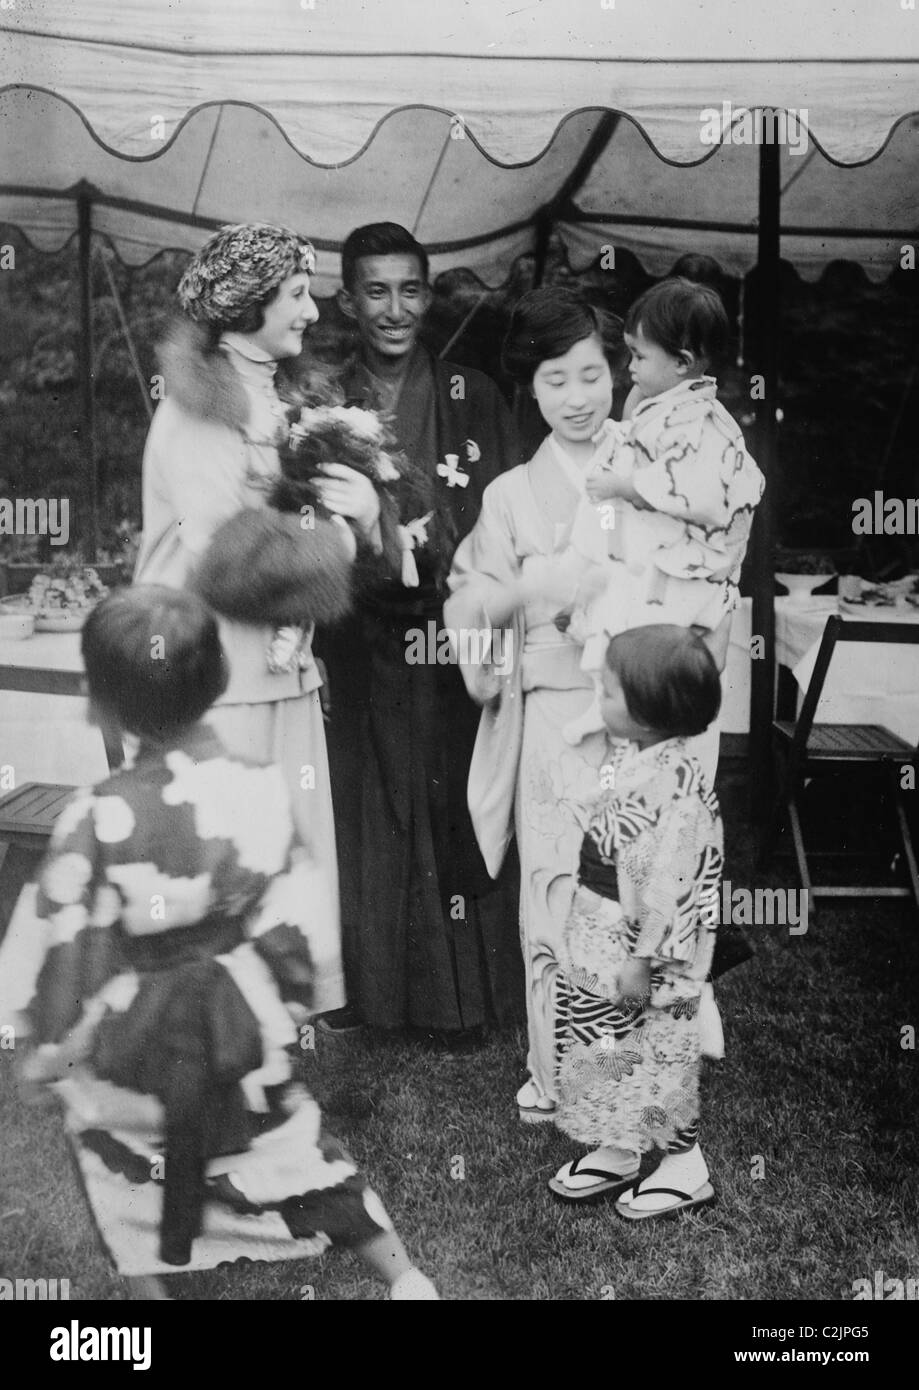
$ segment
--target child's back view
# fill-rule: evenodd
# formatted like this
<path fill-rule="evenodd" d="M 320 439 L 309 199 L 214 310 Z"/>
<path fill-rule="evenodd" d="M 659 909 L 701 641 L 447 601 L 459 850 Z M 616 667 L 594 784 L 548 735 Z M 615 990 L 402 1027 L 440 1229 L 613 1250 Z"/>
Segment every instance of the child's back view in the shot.
<path fill-rule="evenodd" d="M 19 982 L 36 1048 L 24 1070 L 29 1079 L 53 1083 L 65 1103 L 83 1178 L 101 1232 L 122 1274 L 143 1277 L 177 1267 L 201 1269 L 235 1257 L 282 1259 L 319 1253 L 332 1242 L 352 1246 L 394 1287 L 396 1297 L 436 1297 L 428 1280 L 412 1267 L 381 1204 L 336 1141 L 323 1133 L 318 1106 L 297 1078 L 290 1052 L 299 1039 L 296 1023 L 323 1008 L 340 970 L 332 904 L 322 875 L 295 844 L 292 815 L 281 770 L 230 757 L 201 717 L 225 687 L 227 674 L 214 619 L 198 598 L 158 586 L 139 586 L 114 593 L 91 614 L 83 633 L 83 650 L 92 702 L 140 739 L 135 764 L 73 800 L 58 821 L 36 899 L 44 955 L 34 979 Z"/>

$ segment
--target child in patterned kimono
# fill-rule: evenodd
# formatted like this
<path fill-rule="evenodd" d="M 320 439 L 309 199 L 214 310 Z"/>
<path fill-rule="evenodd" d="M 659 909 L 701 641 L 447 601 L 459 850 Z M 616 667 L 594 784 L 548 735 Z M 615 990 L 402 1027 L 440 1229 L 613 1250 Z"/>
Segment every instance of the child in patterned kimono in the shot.
<path fill-rule="evenodd" d="M 717 399 L 717 382 L 705 372 L 727 344 L 728 322 L 721 300 L 713 289 L 684 279 L 670 279 L 651 288 L 633 304 L 626 319 L 625 334 L 634 389 L 629 398 L 630 417 L 622 426 L 608 420 L 595 438 L 597 452 L 572 532 L 573 549 L 597 563 L 578 594 L 570 619 L 572 635 L 584 643 L 582 667 L 598 680 L 598 700 L 582 717 L 566 726 L 565 737 L 573 744 L 603 727 L 599 711 L 599 675 L 608 638 L 633 626 L 667 622 L 713 632 L 736 606 L 740 570 L 749 538 L 753 514 L 763 492 L 763 477 L 747 452 L 740 428 Z"/>
<path fill-rule="evenodd" d="M 554 1194 L 571 1203 L 617 1194 L 616 1213 L 630 1221 L 658 1218 L 711 1203 L 714 1193 L 699 1142 L 700 995 L 711 965 L 722 863 L 722 829 L 717 801 L 683 740 L 703 730 L 718 715 L 720 684 L 714 660 L 701 637 L 686 628 L 652 624 L 617 635 L 608 646 L 601 705 L 606 728 L 620 742 L 607 772 L 610 788 L 594 808 L 582 845 L 578 883 L 567 920 L 557 994 L 558 1127 L 593 1151 L 564 1165 L 548 1183 Z M 663 1151 L 659 1164 L 639 1182 L 639 1160 L 653 1150 Z"/>
<path fill-rule="evenodd" d="M 320 1114 L 292 1062 L 305 1018 L 322 1008 L 340 970 L 333 905 L 324 875 L 295 844 L 292 813 L 281 770 L 228 755 L 202 717 L 227 686 L 227 670 L 215 619 L 200 599 L 184 591 L 142 584 L 110 595 L 91 613 L 83 632 L 83 651 L 91 702 L 140 740 L 134 764 L 69 803 L 58 821 L 42 871 L 30 937 L 41 942 L 20 986 L 35 1045 L 24 1067 L 25 1080 L 51 1084 L 63 1100 L 84 1183 L 99 1227 L 121 1273 L 159 1291 L 155 1276 L 176 1267 L 202 1269 L 233 1258 L 290 1259 L 319 1254 L 331 1244 L 350 1246 L 389 1284 L 395 1299 L 435 1299 L 432 1283 L 413 1267 L 381 1203 L 339 1144 L 322 1130 Z"/>

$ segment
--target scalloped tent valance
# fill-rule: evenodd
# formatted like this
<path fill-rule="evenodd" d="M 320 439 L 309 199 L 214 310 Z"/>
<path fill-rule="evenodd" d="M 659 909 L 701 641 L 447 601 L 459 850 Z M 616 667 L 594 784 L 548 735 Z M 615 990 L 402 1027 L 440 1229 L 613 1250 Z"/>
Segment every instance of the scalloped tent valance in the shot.
<path fill-rule="evenodd" d="M 782 253 L 804 276 L 815 277 L 830 260 L 850 258 L 878 279 L 895 266 L 903 241 L 916 237 L 919 176 L 919 11 L 861 0 L 803 7 L 789 0 L 737 14 L 735 0 L 645 0 L 640 8 L 616 0 L 544 0 L 506 15 L 472 0 L 401 0 L 398 7 L 361 0 L 173 0 L 169 3 L 52 0 L 39 8 L 19 7 L 0 14 L 0 218 L 49 251 L 62 245 L 78 228 L 74 186 L 80 179 L 94 187 L 92 225 L 128 263 L 141 263 L 164 248 L 194 250 L 216 224 L 258 216 L 291 223 L 314 237 L 320 248 L 319 293 L 329 293 L 338 279 L 338 245 L 351 226 L 385 217 L 404 222 L 434 251 L 434 271 L 465 265 L 491 286 L 503 281 L 516 257 L 535 248 L 548 211 L 576 268 L 589 263 L 606 243 L 632 250 L 652 273 L 662 273 L 685 250 L 705 250 L 736 275 L 756 263 L 758 150 L 744 139 L 744 102 L 798 113 L 782 155 Z M 724 144 L 712 145 L 712 113 L 719 113 Z"/>
<path fill-rule="evenodd" d="M 396 112 L 386 119 L 360 159 L 332 171 L 302 160 L 270 117 L 248 106 L 211 107 L 192 115 L 158 159 L 140 162 L 116 157 L 96 142 L 78 112 L 54 95 L 18 88 L 0 94 L 0 223 L 17 227 L 42 251 L 58 251 L 77 231 L 76 175 L 94 190 L 91 224 L 127 264 L 140 265 L 164 249 L 195 250 L 216 225 L 253 216 L 296 226 L 313 238 L 319 250 L 316 292 L 327 296 L 337 286 L 340 268 L 338 248 L 347 230 L 368 220 L 390 219 L 407 224 L 432 251 L 433 273 L 465 266 L 491 287 L 504 283 L 516 258 L 536 249 L 542 214 L 596 136 L 602 119 L 591 113 L 574 114 L 561 124 L 549 148 L 537 162 L 509 169 L 492 164 L 471 141 L 451 138 L 450 118 L 434 112 Z M 713 148 L 705 162 L 688 167 L 667 164 L 655 155 L 632 120 L 617 120 L 583 182 L 551 217 L 576 271 L 588 267 L 606 244 L 633 252 L 652 275 L 664 275 L 681 253 L 701 250 L 715 257 L 729 274 L 746 275 L 757 257 L 758 165 L 755 147 L 727 144 Z M 782 151 L 782 255 L 806 278 L 816 278 L 832 259 L 858 261 L 872 279 L 884 279 L 919 232 L 919 116 L 900 122 L 882 153 L 869 164 L 839 169 L 811 145 L 802 156 Z"/>
<path fill-rule="evenodd" d="M 5 84 L 48 88 L 81 110 L 100 144 L 126 157 L 149 158 L 164 137 L 151 131 L 154 118 L 162 119 L 166 140 L 202 105 L 232 101 L 266 110 L 299 153 L 316 163 L 335 166 L 358 156 L 390 112 L 414 106 L 460 116 L 470 137 L 492 160 L 507 165 L 533 161 L 548 148 L 560 123 L 573 111 L 614 109 L 631 115 L 661 157 L 686 164 L 700 159 L 700 111 L 729 101 L 805 111 L 811 138 L 837 162 L 854 163 L 875 157 L 901 115 L 917 109 L 915 61 L 919 55 L 919 16 L 901 3 L 851 0 L 801 6 L 797 0 L 772 0 L 768 6 L 740 7 L 732 0 L 643 0 L 640 6 L 616 0 L 543 0 L 508 11 L 468 0 L 400 0 L 398 6 L 365 0 L 171 0 L 165 3 L 49 0 L 4 11 L 0 35 L 0 70 Z"/>

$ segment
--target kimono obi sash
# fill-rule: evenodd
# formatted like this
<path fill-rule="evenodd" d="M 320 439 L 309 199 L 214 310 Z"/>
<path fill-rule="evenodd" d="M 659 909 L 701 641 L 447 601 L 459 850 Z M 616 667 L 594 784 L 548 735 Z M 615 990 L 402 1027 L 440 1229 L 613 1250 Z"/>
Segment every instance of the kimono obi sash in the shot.
<path fill-rule="evenodd" d="M 564 690 L 593 687 L 592 677 L 581 669 L 582 646 L 562 636 L 553 623 L 527 627 L 522 656 L 522 687 L 524 692 L 542 688 Z"/>
<path fill-rule="evenodd" d="M 619 894 L 617 869 L 614 864 L 606 863 L 602 858 L 598 847 L 591 834 L 586 834 L 581 845 L 578 878 L 579 885 L 607 899 L 618 900 Z"/>
<path fill-rule="evenodd" d="M 223 916 L 210 916 L 195 924 L 175 929 L 140 935 L 120 934 L 120 952 L 130 967 L 140 973 L 167 970 L 190 962 L 214 957 L 231 951 L 246 939 L 243 919 Z"/>

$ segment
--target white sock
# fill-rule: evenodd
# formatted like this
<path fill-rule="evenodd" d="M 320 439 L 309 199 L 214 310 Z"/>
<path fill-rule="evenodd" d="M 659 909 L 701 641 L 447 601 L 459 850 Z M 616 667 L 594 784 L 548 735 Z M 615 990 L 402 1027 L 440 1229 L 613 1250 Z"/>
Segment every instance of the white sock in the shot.
<path fill-rule="evenodd" d="M 613 1146 L 602 1146 L 589 1154 L 581 1163 L 579 1167 L 596 1167 L 614 1173 L 628 1174 L 637 1170 L 639 1163 L 639 1155 L 633 1150 L 628 1150 Z"/>
<path fill-rule="evenodd" d="M 697 1143 L 691 1150 L 665 1155 L 660 1165 L 640 1183 L 642 1189 L 670 1188 L 691 1195 L 709 1180 L 709 1170 L 700 1147 Z M 640 1194 L 628 1204 L 640 1210 L 653 1210 L 673 1205 L 674 1200 L 670 1195 L 644 1197 Z"/>
<path fill-rule="evenodd" d="M 401 1275 L 393 1284 L 390 1291 L 390 1299 L 394 1301 L 440 1301 L 439 1296 L 433 1283 L 419 1269 L 412 1267 Z"/>

